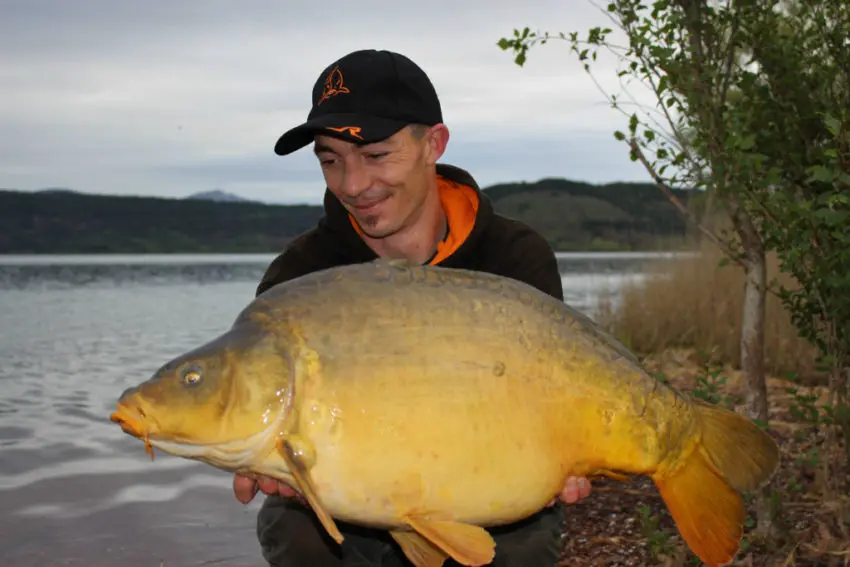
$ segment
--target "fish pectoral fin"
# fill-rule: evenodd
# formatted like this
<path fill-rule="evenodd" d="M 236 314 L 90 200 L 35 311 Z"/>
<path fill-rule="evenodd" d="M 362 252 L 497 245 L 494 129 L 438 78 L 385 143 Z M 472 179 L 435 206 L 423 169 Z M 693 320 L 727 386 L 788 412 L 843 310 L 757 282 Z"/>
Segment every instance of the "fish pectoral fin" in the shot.
<path fill-rule="evenodd" d="M 491 563 L 495 555 L 495 542 L 490 534 L 484 529 L 475 525 L 451 521 L 431 520 L 415 517 L 404 518 L 407 524 L 427 540 L 450 556 L 457 562 L 465 566 L 479 566 Z"/>
<path fill-rule="evenodd" d="M 627 475 L 604 469 L 598 469 L 587 475 L 588 478 L 594 478 L 592 477 L 601 478 L 605 477 L 624 483 L 630 483 L 632 478 Z"/>
<path fill-rule="evenodd" d="M 324 507 L 317 494 L 309 472 L 309 466 L 302 455 L 309 455 L 312 451 L 306 451 L 306 442 L 292 438 L 279 440 L 279 450 L 290 472 L 294 478 L 301 492 L 319 519 L 322 525 L 337 543 L 342 543 L 343 537 L 331 516 Z"/>
<path fill-rule="evenodd" d="M 415 567 L 442 567 L 445 561 L 448 557 L 448 554 L 415 531 L 406 531 L 394 530 L 389 532 L 402 549 L 405 555 Z"/>

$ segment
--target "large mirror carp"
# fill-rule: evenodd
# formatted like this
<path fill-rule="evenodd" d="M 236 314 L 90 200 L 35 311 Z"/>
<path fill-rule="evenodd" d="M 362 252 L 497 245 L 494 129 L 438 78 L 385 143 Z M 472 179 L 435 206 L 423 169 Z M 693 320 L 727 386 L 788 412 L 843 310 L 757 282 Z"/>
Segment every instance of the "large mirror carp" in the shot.
<path fill-rule="evenodd" d="M 466 566 L 489 564 L 499 552 L 486 528 L 518 521 L 540 510 L 560 492 L 568 476 L 645 474 L 652 478 L 688 547 L 708 566 L 729 564 L 739 548 L 745 516 L 741 493 L 759 488 L 776 470 L 780 452 L 771 437 L 745 417 L 686 396 L 651 376 L 627 349 L 565 303 L 520 282 L 487 273 L 409 264 L 403 261 L 381 260 L 323 270 L 276 286 L 255 298 L 223 334 L 161 366 L 151 378 L 123 392 L 111 419 L 152 449 L 199 461 L 233 473 L 268 475 L 289 484 L 304 496 L 330 535 L 342 542 L 335 519 L 388 530 L 416 567 L 440 567 L 449 556 Z"/>

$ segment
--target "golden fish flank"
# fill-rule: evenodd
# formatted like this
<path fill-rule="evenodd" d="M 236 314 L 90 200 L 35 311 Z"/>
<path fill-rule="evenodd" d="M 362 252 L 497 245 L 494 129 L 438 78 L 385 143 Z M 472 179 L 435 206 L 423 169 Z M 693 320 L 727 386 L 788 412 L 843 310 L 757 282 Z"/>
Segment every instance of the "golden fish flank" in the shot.
<path fill-rule="evenodd" d="M 570 307 L 520 282 L 488 274 L 380 261 L 330 269 L 275 286 L 251 302 L 224 334 L 163 366 L 151 379 L 124 393 L 112 418 L 128 432 L 165 451 L 204 462 L 229 471 L 268 474 L 292 485 L 304 495 L 329 533 L 341 542 L 336 519 L 388 529 L 416 567 L 439 567 L 450 556 L 463 565 L 487 565 L 498 551 L 486 528 L 519 520 L 543 508 L 560 490 L 567 476 L 648 474 L 653 478 L 685 541 L 706 565 L 729 564 L 739 548 L 744 518 L 741 492 L 758 488 L 775 470 L 779 451 L 771 438 L 743 416 L 687 398 L 651 377 L 628 350 Z M 189 368 L 203 379 L 184 380 Z"/>

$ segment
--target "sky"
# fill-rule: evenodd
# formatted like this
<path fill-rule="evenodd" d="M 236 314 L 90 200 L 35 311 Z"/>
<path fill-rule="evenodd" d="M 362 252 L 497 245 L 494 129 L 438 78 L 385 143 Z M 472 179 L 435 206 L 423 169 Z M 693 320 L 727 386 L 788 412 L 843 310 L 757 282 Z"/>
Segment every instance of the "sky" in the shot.
<path fill-rule="evenodd" d="M 650 180 L 641 166 L 630 161 L 626 146 L 613 138 L 614 129 L 626 129 L 627 117 L 612 107 L 563 40 L 535 47 L 522 69 L 495 43 L 517 27 L 568 33 L 611 24 L 593 0 L 433 0 L 426 2 L 392 2 L 373 0 L 146 0 L 141 2 L 106 0 L 0 0 L 0 188 L 27 190 L 62 187 L 90 193 L 179 197 L 216 188 L 251 199 L 279 203 L 320 203 L 325 184 L 310 146 L 283 158 L 272 151 L 281 133 L 303 121 L 310 110 L 312 86 L 327 65 L 349 52 L 363 48 L 388 49 L 408 56 L 428 73 L 439 94 L 451 141 L 441 161 L 466 168 L 481 185 L 555 177 L 595 183 Z M 609 94 L 622 92 L 614 57 L 601 58 L 594 74 Z"/>

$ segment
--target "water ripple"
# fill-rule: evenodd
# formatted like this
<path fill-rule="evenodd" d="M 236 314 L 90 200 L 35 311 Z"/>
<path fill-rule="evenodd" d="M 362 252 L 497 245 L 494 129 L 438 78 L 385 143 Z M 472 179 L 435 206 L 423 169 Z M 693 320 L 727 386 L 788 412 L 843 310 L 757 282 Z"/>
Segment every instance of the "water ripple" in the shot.
<path fill-rule="evenodd" d="M 68 502 L 30 505 L 17 511 L 15 515 L 24 516 L 40 516 L 63 520 L 75 519 L 95 514 L 124 506 L 131 506 L 140 503 L 159 503 L 177 500 L 191 490 L 207 487 L 223 491 L 222 477 L 208 474 L 197 474 L 186 477 L 178 482 L 168 484 L 138 483 L 122 487 L 113 492 L 111 496 L 103 496 L 99 502 L 91 506 L 80 507 L 77 502 Z"/>

